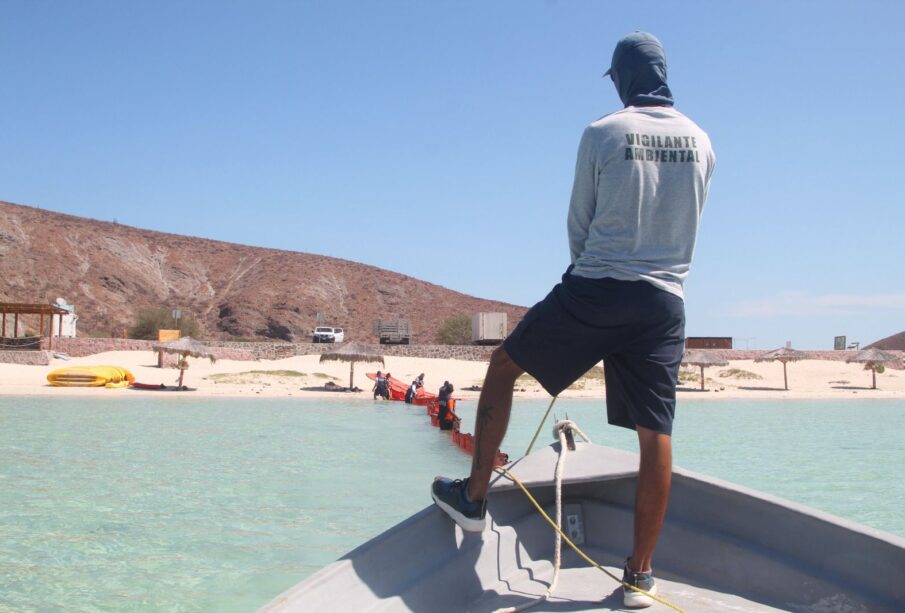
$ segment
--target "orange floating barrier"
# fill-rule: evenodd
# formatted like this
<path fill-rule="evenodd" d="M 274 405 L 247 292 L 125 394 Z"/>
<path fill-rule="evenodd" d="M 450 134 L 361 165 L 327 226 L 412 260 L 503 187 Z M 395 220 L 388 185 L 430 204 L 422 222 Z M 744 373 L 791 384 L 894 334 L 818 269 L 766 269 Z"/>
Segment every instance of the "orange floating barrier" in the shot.
<path fill-rule="evenodd" d="M 448 402 L 449 417 L 453 420 L 451 430 L 452 442 L 466 453 L 474 454 L 474 436 L 470 433 L 461 432 L 460 419 L 455 413 L 456 399 L 450 398 Z M 439 418 L 439 400 L 437 395 L 427 392 L 421 387 L 413 400 L 413 404 L 425 407 L 425 413 L 430 418 L 432 427 L 440 427 Z M 390 400 L 403 400 L 408 386 L 400 381 L 391 377 L 389 380 Z M 501 466 L 509 463 L 509 459 L 507 454 L 498 451 L 494 457 L 494 466 Z M 366 373 L 371 380 L 376 379 L 376 373 Z"/>

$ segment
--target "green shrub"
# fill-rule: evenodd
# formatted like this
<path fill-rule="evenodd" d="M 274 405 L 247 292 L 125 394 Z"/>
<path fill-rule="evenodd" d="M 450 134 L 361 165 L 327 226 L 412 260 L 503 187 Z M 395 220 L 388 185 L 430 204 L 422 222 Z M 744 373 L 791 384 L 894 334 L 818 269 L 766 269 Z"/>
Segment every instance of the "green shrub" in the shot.
<path fill-rule="evenodd" d="M 446 345 L 466 345 L 471 343 L 471 317 L 465 314 L 459 314 L 451 317 L 444 321 L 439 330 L 436 337 L 438 343 Z"/>
<path fill-rule="evenodd" d="M 762 380 L 763 377 L 755 373 L 741 369 L 731 368 L 732 369 L 723 370 L 718 373 L 718 376 L 722 378 L 730 378 L 754 380 Z"/>
<path fill-rule="evenodd" d="M 173 318 L 171 309 L 165 307 L 142 309 L 137 315 L 135 324 L 129 330 L 129 337 L 134 339 L 157 340 L 159 329 L 177 329 L 176 322 Z M 200 334 L 200 326 L 195 319 L 185 315 L 178 320 L 178 328 L 182 337 L 189 336 L 198 339 Z"/>
<path fill-rule="evenodd" d="M 678 380 L 680 383 L 689 382 L 693 382 L 700 381 L 700 376 L 697 371 L 687 370 L 679 370 L 678 376 Z"/>

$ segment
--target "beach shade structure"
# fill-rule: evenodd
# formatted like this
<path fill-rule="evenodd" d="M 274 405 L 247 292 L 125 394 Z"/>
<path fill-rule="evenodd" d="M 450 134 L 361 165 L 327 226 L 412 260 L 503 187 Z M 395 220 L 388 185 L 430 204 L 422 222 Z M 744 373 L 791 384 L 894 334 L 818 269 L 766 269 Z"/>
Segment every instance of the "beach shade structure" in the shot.
<path fill-rule="evenodd" d="M 182 389 L 184 373 L 188 366 L 187 357 L 208 358 L 212 363 L 216 361 L 216 356 L 214 352 L 204 344 L 190 337 L 184 337 L 177 340 L 169 341 L 153 345 L 152 349 L 155 351 L 162 351 L 168 353 L 180 355 L 177 365 L 180 371 L 178 383 L 178 387 Z"/>
<path fill-rule="evenodd" d="M 846 360 L 847 363 L 864 363 L 864 369 L 872 371 L 872 389 L 876 389 L 876 373 L 883 373 L 887 365 L 895 365 L 897 366 L 901 364 L 901 358 L 894 353 L 875 348 L 871 348 L 862 350 Z"/>
<path fill-rule="evenodd" d="M 350 365 L 350 379 L 349 390 L 353 390 L 354 367 L 356 362 L 375 363 L 385 364 L 384 357 L 368 346 L 358 342 L 353 341 L 344 344 L 334 350 L 327 352 L 321 354 L 319 362 L 322 363 L 330 361 L 348 362 Z"/>
<path fill-rule="evenodd" d="M 713 352 L 702 350 L 688 350 L 682 360 L 682 365 L 699 366 L 701 371 L 701 390 L 705 391 L 705 383 L 704 368 L 711 366 L 724 366 L 729 365 L 727 361 Z"/>
<path fill-rule="evenodd" d="M 766 362 L 779 361 L 783 363 L 784 381 L 784 389 L 788 392 L 787 363 L 790 362 L 806 359 L 807 353 L 787 347 L 783 347 L 778 349 L 767 352 L 759 357 L 755 358 L 755 362 Z"/>

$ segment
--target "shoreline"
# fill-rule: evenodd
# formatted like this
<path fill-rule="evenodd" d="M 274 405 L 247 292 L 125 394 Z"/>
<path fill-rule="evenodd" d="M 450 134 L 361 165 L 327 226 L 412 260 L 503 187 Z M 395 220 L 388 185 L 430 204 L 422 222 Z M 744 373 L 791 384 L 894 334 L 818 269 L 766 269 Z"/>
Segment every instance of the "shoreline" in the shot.
<path fill-rule="evenodd" d="M 155 355 L 146 351 L 114 351 L 66 360 L 54 358 L 49 366 L 0 364 L 0 396 L 110 397 L 146 395 L 170 397 L 251 398 L 257 397 L 359 399 L 370 399 L 372 382 L 364 374 L 379 369 L 403 381 L 414 379 L 420 373 L 425 373 L 426 390 L 434 392 L 447 380 L 455 384 L 455 397 L 465 400 L 477 399 L 479 392 L 462 389 L 482 383 L 488 362 L 450 359 L 385 356 L 384 363 L 356 363 L 353 384 L 365 391 L 355 393 L 308 391 L 301 388 L 321 386 L 329 380 L 344 387 L 349 384 L 349 363 L 319 361 L 320 355 L 304 355 L 272 360 L 220 360 L 213 364 L 205 359 L 190 357 L 184 383 L 196 391 L 187 392 L 51 386 L 46 379 L 47 373 L 60 368 L 94 365 L 114 365 L 128 369 L 141 383 L 175 385 L 179 372 L 172 368 L 157 368 Z M 870 389 L 871 373 L 858 364 L 849 364 L 836 360 L 805 360 L 787 365 L 789 390 L 783 390 L 783 369 L 780 363 L 757 363 L 752 360 L 730 360 L 729 366 L 706 368 L 705 373 L 707 391 L 700 391 L 700 368 L 683 369 L 677 394 L 678 402 L 686 400 L 746 400 L 905 399 L 905 370 L 889 369 L 877 376 L 877 389 Z M 595 372 L 561 394 L 562 398 L 605 398 L 605 390 L 601 373 Z M 515 399 L 551 397 L 532 378 L 526 377 L 516 382 Z"/>

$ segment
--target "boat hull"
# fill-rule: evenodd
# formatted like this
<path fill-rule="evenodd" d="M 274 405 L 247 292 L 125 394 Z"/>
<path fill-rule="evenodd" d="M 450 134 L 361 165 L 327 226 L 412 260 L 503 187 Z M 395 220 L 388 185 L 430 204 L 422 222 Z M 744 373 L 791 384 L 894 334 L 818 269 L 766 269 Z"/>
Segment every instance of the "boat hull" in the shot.
<path fill-rule="evenodd" d="M 657 549 L 655 568 L 661 596 L 687 611 L 905 611 L 905 588 L 900 581 L 905 562 L 905 540 L 800 505 L 676 468 L 667 519 Z M 464 533 L 436 507 L 428 507 L 305 580 L 264 607 L 261 611 L 485 611 L 522 604 L 545 592 L 552 577 L 553 533 L 519 489 L 500 478 L 495 481 L 490 494 L 487 527 L 482 534 Z M 631 548 L 632 512 L 637 474 L 637 455 L 580 443 L 567 461 L 563 489 L 564 515 L 578 516 L 583 531 L 583 550 L 617 575 Z M 588 565 L 564 545 L 563 570 L 558 588 L 547 607 L 562 610 L 622 610 L 621 588 L 616 582 Z M 552 479 L 558 443 L 512 464 L 511 470 L 522 479 L 552 517 L 555 497 Z M 658 603 L 650 611 L 668 610 Z"/>

